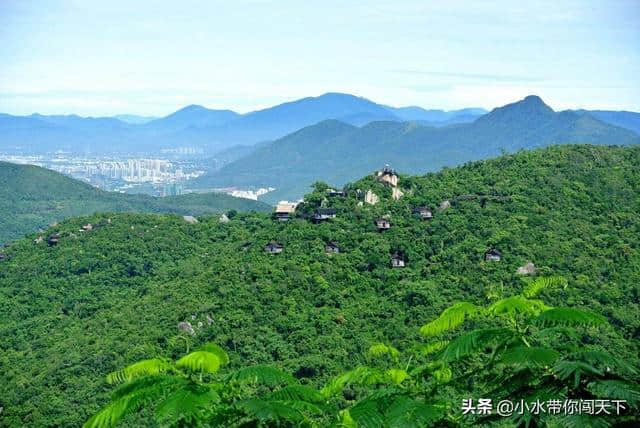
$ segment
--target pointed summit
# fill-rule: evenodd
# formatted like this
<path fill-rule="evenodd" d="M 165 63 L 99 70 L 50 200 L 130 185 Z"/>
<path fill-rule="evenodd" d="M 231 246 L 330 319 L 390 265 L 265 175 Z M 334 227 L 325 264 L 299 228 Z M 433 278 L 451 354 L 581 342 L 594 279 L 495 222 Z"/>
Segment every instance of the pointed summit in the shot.
<path fill-rule="evenodd" d="M 521 121 L 538 121 L 551 118 L 554 114 L 554 110 L 546 104 L 539 96 L 534 95 L 530 95 L 521 100 L 495 109 L 486 115 L 481 117 L 476 121 L 479 123 L 490 123 L 496 121 L 510 121 L 514 123 Z"/>

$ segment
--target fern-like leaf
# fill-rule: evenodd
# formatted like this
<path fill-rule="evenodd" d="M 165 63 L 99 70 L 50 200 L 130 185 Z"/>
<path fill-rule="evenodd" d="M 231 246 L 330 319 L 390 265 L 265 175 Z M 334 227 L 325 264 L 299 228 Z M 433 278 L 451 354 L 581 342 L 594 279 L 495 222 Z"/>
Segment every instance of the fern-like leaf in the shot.
<path fill-rule="evenodd" d="M 233 380 L 245 383 L 252 383 L 265 385 L 271 387 L 296 383 L 295 378 L 289 374 L 273 367 L 262 365 L 256 365 L 243 368 L 237 370 L 231 374 L 230 379 Z"/>
<path fill-rule="evenodd" d="M 149 377 L 136 379 L 120 388 L 116 392 L 111 402 L 105 407 L 93 416 L 84 424 L 84 428 L 106 428 L 115 426 L 127 415 L 135 412 L 146 405 L 151 404 L 162 397 L 173 389 L 179 387 L 179 383 L 168 377 L 163 376 L 161 377 Z"/>
<path fill-rule="evenodd" d="M 497 301 L 488 308 L 488 312 L 494 315 L 501 316 L 508 316 L 512 317 L 518 314 L 531 315 L 536 315 L 543 311 L 550 309 L 551 308 L 539 300 L 534 300 L 525 298 L 521 296 L 512 296 L 507 298 Z"/>
<path fill-rule="evenodd" d="M 366 386 L 375 384 L 388 383 L 392 380 L 381 370 L 364 366 L 361 366 L 353 370 L 348 371 L 330 380 L 320 391 L 324 397 L 329 397 L 340 393 L 349 385 L 353 384 Z"/>
<path fill-rule="evenodd" d="M 211 352 L 205 351 L 194 351 L 182 357 L 176 362 L 176 366 L 182 368 L 195 372 L 214 374 L 218 371 L 222 363 L 222 362 L 219 356 Z"/>
<path fill-rule="evenodd" d="M 305 419 L 304 415 L 298 410 L 291 406 L 279 401 L 269 401 L 258 399 L 250 399 L 241 401 L 236 404 L 238 408 L 242 409 L 249 416 L 261 422 L 275 422 L 278 424 L 283 421 L 292 422 L 299 422 Z"/>
<path fill-rule="evenodd" d="M 560 325 L 575 326 L 595 326 L 605 324 L 607 323 L 606 318 L 601 315 L 592 312 L 562 307 L 564 308 L 555 308 L 541 312 L 534 321 L 537 324 L 544 326 Z"/>
<path fill-rule="evenodd" d="M 446 340 L 442 340 L 425 344 L 419 347 L 418 350 L 422 355 L 430 355 L 442 350 L 450 343 Z"/>
<path fill-rule="evenodd" d="M 187 387 L 179 389 L 169 394 L 158 406 L 156 410 L 156 418 L 164 424 L 171 426 L 185 425 L 196 426 L 203 418 L 203 411 L 214 403 L 220 402 L 220 397 L 216 391 L 209 387 L 191 384 Z"/>
<path fill-rule="evenodd" d="M 558 276 L 553 276 L 551 277 L 540 277 L 528 283 L 524 290 L 523 289 L 522 295 L 527 298 L 532 298 L 537 296 L 542 290 L 554 287 L 559 287 L 566 288 L 568 283 L 566 279 L 562 277 Z"/>
<path fill-rule="evenodd" d="M 379 358 L 383 356 L 389 356 L 392 360 L 397 361 L 400 353 L 397 349 L 392 346 L 380 343 L 378 344 L 372 345 L 369 349 L 367 353 L 368 356 L 376 358 Z"/>
<path fill-rule="evenodd" d="M 562 415 L 550 420 L 558 421 L 556 426 L 566 428 L 608 428 L 612 426 L 612 422 L 606 416 L 597 416 L 586 414 L 574 414 L 570 415 Z"/>
<path fill-rule="evenodd" d="M 380 411 L 376 402 L 372 400 L 364 400 L 351 407 L 348 412 L 352 420 L 356 422 L 358 428 L 377 428 L 385 426 L 385 417 Z"/>
<path fill-rule="evenodd" d="M 637 374 L 637 370 L 632 365 L 608 352 L 598 349 L 591 349 L 587 347 L 580 350 L 570 355 L 571 359 L 586 362 L 596 367 L 605 372 L 609 372 L 614 369 L 615 373 L 629 376 L 633 376 Z"/>
<path fill-rule="evenodd" d="M 574 382 L 574 388 L 577 388 L 583 376 L 584 375 L 588 375 L 600 377 L 604 375 L 603 372 L 589 364 L 577 361 L 559 361 L 553 368 L 554 371 L 561 380 L 566 380 L 573 376 Z"/>
<path fill-rule="evenodd" d="M 420 332 L 427 337 L 438 335 L 455 328 L 463 323 L 465 319 L 469 318 L 482 311 L 482 308 L 467 302 L 459 302 L 444 310 L 438 318 L 424 325 L 420 328 Z"/>
<path fill-rule="evenodd" d="M 385 375 L 390 379 L 390 381 L 397 385 L 399 385 L 411 376 L 404 370 L 402 369 L 392 368 L 385 371 Z"/>
<path fill-rule="evenodd" d="M 323 397 L 321 393 L 315 389 L 304 385 L 288 385 L 269 394 L 269 399 L 279 401 L 302 401 L 312 403 L 318 403 L 323 401 Z"/>
<path fill-rule="evenodd" d="M 107 375 L 107 382 L 111 384 L 124 382 L 133 380 L 133 379 L 142 377 L 159 375 L 168 371 L 173 367 L 170 362 L 164 359 L 157 358 L 139 361 L 120 370 L 111 373 Z"/>
<path fill-rule="evenodd" d="M 469 332 L 460 336 L 451 342 L 444 350 L 442 354 L 441 359 L 446 362 L 454 361 L 465 357 L 481 349 L 495 347 L 513 338 L 513 332 L 506 328 L 490 328 L 486 329 L 480 329 Z"/>
<path fill-rule="evenodd" d="M 385 421 L 385 426 L 403 428 L 432 426 L 436 421 L 442 417 L 444 408 L 441 406 L 421 403 L 406 396 L 398 396 L 388 408 L 386 408 L 384 413 Z"/>
<path fill-rule="evenodd" d="M 596 381 L 589 383 L 587 389 L 596 396 L 606 399 L 626 400 L 633 407 L 637 408 L 640 403 L 640 391 L 636 385 L 620 380 L 596 380 Z"/>
<path fill-rule="evenodd" d="M 215 354 L 219 359 L 221 365 L 225 365 L 229 363 L 229 359 L 228 355 L 224 349 L 217 345 L 213 343 L 207 343 L 196 350 L 209 352 Z"/>
<path fill-rule="evenodd" d="M 508 349 L 503 352 L 499 361 L 503 364 L 520 367 L 527 367 L 536 366 L 540 367 L 552 365 L 560 356 L 558 352 L 550 348 L 520 346 Z"/>

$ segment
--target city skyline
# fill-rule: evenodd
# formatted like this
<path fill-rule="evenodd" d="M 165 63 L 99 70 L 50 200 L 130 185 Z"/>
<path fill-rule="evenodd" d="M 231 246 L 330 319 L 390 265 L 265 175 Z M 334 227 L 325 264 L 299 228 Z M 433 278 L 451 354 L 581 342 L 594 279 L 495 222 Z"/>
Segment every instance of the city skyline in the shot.
<path fill-rule="evenodd" d="M 392 4 L 375 0 L 365 6 L 348 3 L 303 4 L 296 2 L 253 1 L 232 3 L 173 2 L 72 2 L 66 1 L 2 2 L 0 13 L 0 111 L 12 114 L 78 114 L 82 116 L 107 116 L 125 114 L 163 116 L 192 103 L 212 108 L 229 108 L 242 113 L 325 92 L 349 93 L 392 106 L 414 105 L 448 110 L 467 107 L 493 108 L 536 93 L 557 110 L 578 108 L 640 111 L 640 5 L 635 1 L 543 1 L 515 7 L 509 2 L 441 4 L 433 2 L 403 1 Z"/>

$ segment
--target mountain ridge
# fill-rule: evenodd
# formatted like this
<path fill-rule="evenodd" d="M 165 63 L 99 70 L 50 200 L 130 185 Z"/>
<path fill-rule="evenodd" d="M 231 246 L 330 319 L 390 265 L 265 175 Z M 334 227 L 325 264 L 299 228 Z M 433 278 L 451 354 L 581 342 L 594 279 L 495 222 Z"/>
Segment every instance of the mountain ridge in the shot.
<path fill-rule="evenodd" d="M 20 165 L 0 161 L 0 243 L 15 239 L 44 227 L 54 222 L 61 221 L 71 216 L 88 215 L 98 211 L 117 212 L 129 211 L 159 213 L 173 213 L 183 215 L 198 215 L 219 213 L 230 210 L 247 210 L 270 211 L 271 207 L 260 202 L 217 193 L 201 194 L 188 194 L 179 196 L 160 198 L 143 195 L 124 194 L 100 190 L 86 183 L 40 167 L 31 165 Z"/>
<path fill-rule="evenodd" d="M 590 116 L 567 111 L 555 112 L 538 97 L 532 96 L 493 110 L 470 123 L 452 125 L 440 128 L 424 126 L 414 122 L 372 122 L 360 128 L 340 128 L 334 122 L 329 133 L 327 123 L 312 125 L 305 133 L 297 132 L 258 149 L 246 156 L 228 164 L 212 175 L 200 177 L 195 181 L 196 185 L 213 181 L 223 186 L 271 186 L 278 190 L 265 196 L 266 200 L 273 202 L 277 199 L 297 198 L 303 194 L 312 182 L 319 179 L 340 186 L 387 163 L 410 173 L 422 173 L 439 169 L 444 166 L 454 166 L 465 162 L 498 155 L 502 150 L 515 151 L 540 147 L 554 144 L 581 143 L 626 145 L 640 143 L 640 136 L 628 130 L 604 123 Z M 342 134 L 335 134 L 337 129 L 343 129 Z"/>

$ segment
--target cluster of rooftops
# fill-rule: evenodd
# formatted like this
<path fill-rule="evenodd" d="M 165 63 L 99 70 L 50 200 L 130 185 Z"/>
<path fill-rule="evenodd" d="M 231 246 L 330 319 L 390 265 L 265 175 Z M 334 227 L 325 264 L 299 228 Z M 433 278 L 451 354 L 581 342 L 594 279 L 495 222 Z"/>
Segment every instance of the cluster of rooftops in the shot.
<path fill-rule="evenodd" d="M 274 218 L 279 221 L 289 221 L 296 211 L 297 203 L 284 201 L 277 204 L 274 214 Z M 338 211 L 334 208 L 319 207 L 315 210 L 309 219 L 315 224 L 327 221 L 336 217 Z M 382 170 L 377 172 L 376 175 L 380 181 L 396 188 L 398 183 L 398 174 L 387 164 Z M 391 267 L 396 268 L 406 267 L 407 259 L 403 251 L 397 250 L 391 254 Z M 412 214 L 417 216 L 424 220 L 432 220 L 434 216 L 431 208 L 427 206 L 417 206 L 412 209 Z M 270 254 L 278 254 L 283 252 L 285 246 L 275 241 L 271 241 L 264 246 L 264 251 Z M 501 261 L 502 253 L 493 247 L 484 252 L 484 261 Z M 391 223 L 388 218 L 382 217 L 374 221 L 376 227 L 381 232 L 391 228 Z M 328 241 L 325 246 L 325 253 L 330 254 L 340 253 L 340 245 L 334 241 Z M 48 246 L 54 246 L 58 244 L 61 237 L 60 233 L 54 233 L 48 236 L 47 240 Z M 327 195 L 333 197 L 345 197 L 347 193 L 343 190 L 327 189 Z M 89 232 L 93 230 L 93 225 L 87 224 L 81 227 L 80 232 Z M 190 216 L 184 216 L 185 221 L 193 224 L 198 223 L 196 219 Z M 0 261 L 6 258 L 5 254 L 0 251 Z M 247 249 L 251 244 L 244 244 L 243 250 Z M 450 203 L 446 200 L 443 207 L 448 207 Z M 43 237 L 36 239 L 36 243 L 42 242 Z"/>
<path fill-rule="evenodd" d="M 296 212 L 297 203 L 282 201 L 275 207 L 274 218 L 279 221 L 289 221 Z M 309 219 L 314 223 L 320 223 L 336 217 L 338 211 L 334 208 L 330 208 L 320 207 L 315 210 Z M 398 186 L 398 175 L 388 164 L 384 168 L 376 173 L 378 179 L 394 188 Z M 433 211 L 429 206 L 417 206 L 412 209 L 412 214 L 417 216 L 424 220 L 431 220 L 434 218 Z M 394 268 L 401 268 L 406 266 L 407 259 L 403 251 L 394 251 L 391 255 L 391 266 Z M 271 241 L 264 246 L 264 251 L 271 254 L 278 254 L 283 252 L 285 246 L 275 241 Z M 489 248 L 484 255 L 484 260 L 489 261 L 500 261 L 502 257 L 501 252 L 494 248 Z M 385 217 L 375 219 L 374 223 L 378 230 L 382 232 L 391 228 L 391 223 L 389 219 Z M 340 248 L 337 242 L 332 241 L 325 244 L 325 252 L 329 254 L 334 253 L 340 253 Z M 347 193 L 344 191 L 339 191 L 332 189 L 327 189 L 328 196 L 338 197 L 345 197 Z M 444 209 L 450 206 L 449 201 L 445 201 L 440 207 Z"/>

